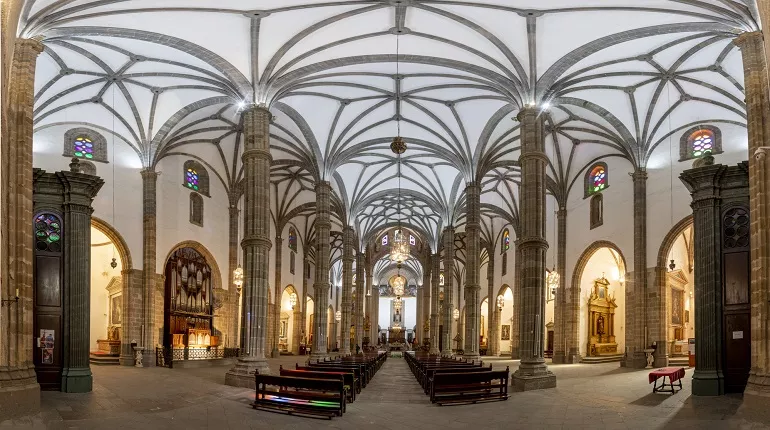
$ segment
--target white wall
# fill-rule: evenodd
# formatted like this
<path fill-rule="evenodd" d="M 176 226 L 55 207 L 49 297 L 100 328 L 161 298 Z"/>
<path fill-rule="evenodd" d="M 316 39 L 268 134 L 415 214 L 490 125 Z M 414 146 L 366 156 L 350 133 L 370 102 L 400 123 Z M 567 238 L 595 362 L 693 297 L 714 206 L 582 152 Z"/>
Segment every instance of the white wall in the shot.
<path fill-rule="evenodd" d="M 411 330 L 416 324 L 416 297 L 402 297 L 403 302 L 402 309 L 403 327 L 407 330 Z M 378 323 L 383 331 L 390 327 L 391 313 L 391 304 L 392 297 L 379 297 L 379 312 Z"/>
<path fill-rule="evenodd" d="M 90 310 L 90 351 L 98 350 L 97 339 L 107 339 L 107 330 L 109 323 L 109 295 L 106 288 L 112 278 L 121 276 L 122 264 L 119 253 L 111 245 L 93 246 L 95 244 L 101 244 L 110 241 L 104 234 L 92 227 L 91 232 L 91 287 Z M 114 270 L 110 265 L 114 255 L 118 264 Z"/>

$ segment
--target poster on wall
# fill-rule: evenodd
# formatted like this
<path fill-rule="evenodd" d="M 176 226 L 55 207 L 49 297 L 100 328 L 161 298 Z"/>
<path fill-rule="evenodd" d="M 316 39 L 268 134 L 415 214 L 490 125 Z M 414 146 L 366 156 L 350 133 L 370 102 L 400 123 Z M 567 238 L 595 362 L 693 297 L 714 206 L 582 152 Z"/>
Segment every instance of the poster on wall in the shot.
<path fill-rule="evenodd" d="M 55 331 L 51 330 L 41 329 L 40 332 L 41 361 L 42 364 L 53 364 L 53 355 L 55 340 Z"/>
<path fill-rule="evenodd" d="M 501 340 L 506 341 L 510 340 L 510 325 L 502 325 L 501 338 Z"/>
<path fill-rule="evenodd" d="M 122 295 L 116 295 L 111 298 L 110 308 L 111 316 L 111 325 L 117 325 L 122 324 Z"/>

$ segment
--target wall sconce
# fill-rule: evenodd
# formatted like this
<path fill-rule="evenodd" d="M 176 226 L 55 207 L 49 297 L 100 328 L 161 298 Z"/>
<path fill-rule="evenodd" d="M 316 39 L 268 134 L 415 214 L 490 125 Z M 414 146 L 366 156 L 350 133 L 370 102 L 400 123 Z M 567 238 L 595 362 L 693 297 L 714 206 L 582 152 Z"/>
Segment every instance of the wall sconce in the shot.
<path fill-rule="evenodd" d="M 0 300 L 0 307 L 4 306 L 6 302 L 7 303 L 9 304 L 14 303 L 18 304 L 19 298 L 19 290 L 20 289 L 16 288 L 15 295 L 15 297 L 10 299 L 4 299 Z"/>
<path fill-rule="evenodd" d="M 297 303 L 297 295 L 294 293 L 290 293 L 289 297 L 289 301 L 292 309 L 293 311 Z"/>
<path fill-rule="evenodd" d="M 335 315 L 335 319 L 338 323 L 341 319 L 341 311 L 337 310 L 339 311 L 336 311 Z"/>
<path fill-rule="evenodd" d="M 504 302 L 505 304 L 504 298 L 502 295 L 498 295 L 500 296 L 497 296 L 497 305 L 498 309 L 502 311 L 502 310 L 504 307 Z"/>

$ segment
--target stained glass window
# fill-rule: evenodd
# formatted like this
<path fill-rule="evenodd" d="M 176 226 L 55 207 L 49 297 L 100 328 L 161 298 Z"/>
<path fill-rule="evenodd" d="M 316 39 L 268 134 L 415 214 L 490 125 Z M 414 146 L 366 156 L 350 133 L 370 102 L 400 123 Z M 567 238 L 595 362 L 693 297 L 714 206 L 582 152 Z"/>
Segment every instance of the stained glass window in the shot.
<path fill-rule="evenodd" d="M 39 251 L 61 252 L 61 238 L 62 228 L 60 220 L 56 215 L 45 213 L 36 217 L 34 222 L 35 230 L 36 249 Z"/>
<path fill-rule="evenodd" d="M 86 136 L 79 136 L 74 140 L 73 147 L 75 156 L 80 158 L 93 159 L 94 157 L 94 144 L 90 138 Z"/>
<path fill-rule="evenodd" d="M 609 177 L 607 164 L 603 162 L 599 162 L 594 164 L 591 168 L 586 171 L 585 182 L 585 199 L 595 194 L 600 193 L 607 189 L 609 186 Z"/>
<path fill-rule="evenodd" d="M 208 174 L 204 166 L 198 162 L 193 160 L 189 160 L 184 163 L 183 172 L 183 186 L 188 189 L 199 193 L 205 196 L 209 196 L 209 185 Z"/>
<path fill-rule="evenodd" d="M 289 236 L 288 241 L 290 250 L 297 252 L 297 236 L 296 231 L 293 227 L 289 227 Z"/>
<path fill-rule="evenodd" d="M 197 170 L 192 168 L 188 168 L 186 172 L 186 186 L 191 189 L 198 191 L 199 189 L 199 179 Z"/>
<path fill-rule="evenodd" d="M 381 244 L 383 246 L 387 246 L 388 244 L 388 236 L 387 234 L 382 237 Z"/>
<path fill-rule="evenodd" d="M 510 234 L 509 229 L 505 229 L 503 233 L 502 246 L 502 253 L 504 253 L 508 250 L 510 249 Z"/>
<path fill-rule="evenodd" d="M 704 129 L 696 132 L 691 136 L 691 148 L 693 157 L 699 157 L 713 152 L 715 140 L 713 132 Z"/>
<path fill-rule="evenodd" d="M 413 235 L 409 235 L 409 243 L 411 246 L 415 246 L 416 244 L 416 240 L 414 236 Z"/>

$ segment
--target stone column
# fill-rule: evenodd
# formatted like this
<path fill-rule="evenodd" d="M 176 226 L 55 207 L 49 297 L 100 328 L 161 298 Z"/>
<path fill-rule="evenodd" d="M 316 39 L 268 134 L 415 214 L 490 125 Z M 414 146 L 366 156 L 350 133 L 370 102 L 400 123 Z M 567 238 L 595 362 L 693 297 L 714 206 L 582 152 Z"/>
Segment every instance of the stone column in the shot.
<path fill-rule="evenodd" d="M 365 330 L 364 326 L 365 300 L 371 298 L 371 294 L 367 296 L 367 290 L 365 286 L 365 273 L 364 268 L 365 264 L 363 252 L 357 251 L 356 256 L 356 312 L 354 316 L 355 334 L 355 341 L 358 346 L 362 348 Z"/>
<path fill-rule="evenodd" d="M 300 301 L 301 297 L 298 297 L 297 303 L 292 309 L 292 316 L 293 320 L 292 329 L 292 345 L 291 352 L 294 356 L 299 355 L 299 347 L 301 339 L 301 332 L 304 325 L 302 306 Z"/>
<path fill-rule="evenodd" d="M 521 256 L 519 250 L 519 242 L 517 238 L 515 242 L 514 258 L 513 287 L 513 310 L 511 324 L 511 348 L 510 352 L 513 359 L 520 359 L 521 357 L 519 352 L 520 334 L 521 300 L 521 287 L 520 283 L 521 263 Z"/>
<path fill-rule="evenodd" d="M 157 183 L 158 173 L 151 168 L 146 168 L 140 172 L 143 180 L 143 278 L 144 316 L 143 329 L 141 333 L 141 339 L 137 339 L 145 349 L 143 353 L 143 362 L 145 366 L 154 366 L 155 345 L 158 343 L 155 334 L 154 316 L 155 312 L 155 301 L 157 244 Z"/>
<path fill-rule="evenodd" d="M 340 354 L 344 356 L 350 355 L 351 349 L 349 332 L 352 319 L 352 288 L 353 264 L 355 245 L 355 232 L 351 226 L 346 226 L 343 230 L 342 281 L 342 287 L 340 333 L 341 341 Z"/>
<path fill-rule="evenodd" d="M 431 255 L 430 259 L 431 263 L 431 272 L 432 276 L 431 283 L 431 295 L 430 299 L 431 304 L 430 317 L 430 341 L 431 343 L 429 353 L 435 355 L 440 354 L 439 345 L 439 292 L 440 270 L 440 253 L 436 253 Z"/>
<path fill-rule="evenodd" d="M 546 221 L 546 167 L 548 160 L 544 151 L 543 122 L 536 108 L 525 108 L 518 115 L 521 125 L 521 154 L 519 158 L 521 166 L 520 204 L 521 236 L 518 247 L 522 262 L 519 277 L 519 285 L 521 289 L 520 348 L 521 364 L 513 376 L 512 386 L 515 391 L 523 391 L 556 387 L 556 376 L 547 369 L 543 355 L 544 347 L 545 279 L 547 243 L 545 227 Z"/>
<path fill-rule="evenodd" d="M 431 271 L 432 267 L 430 255 L 430 251 L 428 248 L 427 255 L 421 262 L 423 266 L 422 311 L 422 319 L 419 323 L 419 329 L 421 332 L 421 339 L 423 339 L 423 345 L 425 340 L 430 341 L 430 330 L 425 331 L 426 321 L 430 327 L 431 286 Z M 445 277 L 445 283 L 446 281 L 446 275 Z"/>
<path fill-rule="evenodd" d="M 327 355 L 327 341 L 329 294 L 330 283 L 329 279 L 330 261 L 330 231 L 331 227 L 330 214 L 331 185 L 327 180 L 316 183 L 316 258 L 314 290 L 314 313 L 313 342 L 311 356 L 312 361 L 324 359 Z"/>
<path fill-rule="evenodd" d="M 770 206 L 770 177 L 767 156 L 768 150 L 759 148 L 770 146 L 770 87 L 768 83 L 767 56 L 770 52 L 763 50 L 763 43 L 770 46 L 770 37 L 764 40 L 761 31 L 741 34 L 734 42 L 741 50 L 743 57 L 745 94 L 747 106 L 749 145 L 749 177 L 751 224 L 751 331 L 751 370 L 745 394 L 770 396 L 770 286 Z M 760 14 L 766 27 L 766 19 L 770 18 L 770 1 L 759 1 Z"/>
<path fill-rule="evenodd" d="M 237 268 L 238 256 L 238 226 L 240 211 L 237 206 L 237 197 L 232 196 L 230 201 L 229 212 L 228 247 L 228 294 L 229 298 L 228 302 L 230 321 L 226 324 L 231 327 L 227 332 L 226 346 L 239 346 L 238 322 L 240 317 L 238 310 L 239 295 L 236 287 L 234 283 L 234 272 Z"/>
<path fill-rule="evenodd" d="M 554 314 L 554 350 L 553 363 L 558 364 L 563 364 L 571 362 L 568 358 L 567 340 L 570 332 L 568 328 L 569 314 L 574 309 L 568 304 L 572 302 L 565 275 L 566 267 L 567 209 L 557 202 L 560 206 L 556 214 L 558 226 L 557 235 L 557 271 L 560 275 L 559 285 L 557 289 Z"/>
<path fill-rule="evenodd" d="M 444 330 L 442 343 L 443 343 L 442 355 L 451 355 L 453 347 L 453 332 L 452 328 L 453 324 L 454 297 L 453 292 L 453 283 L 452 281 L 454 269 L 454 238 L 455 230 L 451 227 L 446 227 L 443 232 L 443 245 L 444 253 L 443 257 L 444 277 L 444 315 L 443 322 Z"/>
<path fill-rule="evenodd" d="M 57 172 L 56 175 L 63 187 L 63 216 L 64 250 L 63 315 L 63 362 L 61 391 L 71 393 L 83 393 L 92 391 L 93 380 L 89 362 L 90 330 L 91 263 L 91 227 L 92 201 L 105 182 L 100 178 L 79 173 L 77 158 L 72 160 L 73 172 Z"/>
<path fill-rule="evenodd" d="M 7 98 L 0 107 L 4 123 L 0 142 L 0 214 L 0 298 L 7 299 L 15 297 L 18 290 L 19 301 L 0 310 L 0 408 L 8 418 L 34 414 L 39 410 L 40 394 L 33 362 L 33 296 L 32 277 L 33 241 L 32 228 L 33 212 L 32 207 L 33 116 L 35 72 L 37 57 L 43 50 L 43 44 L 34 39 L 18 39 L 15 44 L 13 59 L 8 77 Z"/>
<path fill-rule="evenodd" d="M 647 181 L 648 175 L 645 168 L 637 168 L 631 175 L 633 179 L 634 203 L 634 261 L 631 288 L 627 284 L 626 295 L 627 312 L 626 321 L 627 326 L 626 337 L 627 350 L 624 364 L 627 367 L 642 368 L 646 366 L 646 357 L 643 350 L 649 346 L 647 328 L 647 206 L 646 199 Z M 627 310 L 631 309 L 630 316 Z"/>
<path fill-rule="evenodd" d="M 469 183 L 466 188 L 466 250 L 466 279 L 464 291 L 466 299 L 465 303 L 464 340 L 464 357 L 470 360 L 478 359 L 479 355 L 480 327 L 480 256 L 481 252 L 479 232 L 480 228 L 480 186 L 476 183 Z"/>
<path fill-rule="evenodd" d="M 280 354 L 278 348 L 280 333 L 281 310 L 282 288 L 282 259 L 283 241 L 279 231 L 277 232 L 274 243 L 276 250 L 275 248 L 274 293 L 274 301 L 273 336 L 271 340 L 271 358 L 277 358 Z"/>
<path fill-rule="evenodd" d="M 495 263 L 494 256 L 494 247 L 488 251 L 489 259 L 487 270 L 488 296 L 488 318 L 489 320 L 487 324 L 488 348 L 487 354 L 491 356 L 495 356 L 499 355 L 499 329 L 500 325 L 499 318 L 499 313 L 497 303 L 497 294 L 495 293 L 494 276 Z"/>
<path fill-rule="evenodd" d="M 379 296 L 379 288 L 374 286 L 373 273 L 374 262 L 371 261 L 373 250 L 369 247 L 367 247 L 366 259 L 366 290 L 371 293 L 370 301 L 372 304 L 368 311 L 370 323 L 370 328 L 369 333 L 370 341 L 373 346 L 377 345 L 377 340 L 379 335 L 378 330 Z"/>
<path fill-rule="evenodd" d="M 307 244 L 303 244 L 303 275 L 301 299 L 299 301 L 302 313 L 301 319 L 302 319 L 301 331 L 302 341 L 303 339 L 306 343 L 308 339 L 308 333 L 306 332 L 307 322 L 307 290 L 309 277 L 309 273 L 305 271 L 309 262 L 307 248 L 310 246 Z"/>
<path fill-rule="evenodd" d="M 243 112 L 244 148 L 242 159 L 244 174 L 244 196 L 243 239 L 241 243 L 243 252 L 244 264 L 242 346 L 244 354 L 226 375 L 225 381 L 226 385 L 255 388 L 254 372 L 269 373 L 269 367 L 266 358 L 267 322 L 269 302 L 268 296 L 269 288 L 268 276 L 269 252 L 272 245 L 270 241 L 270 168 L 272 159 L 269 149 L 269 131 L 271 114 L 266 107 L 251 105 Z"/>

